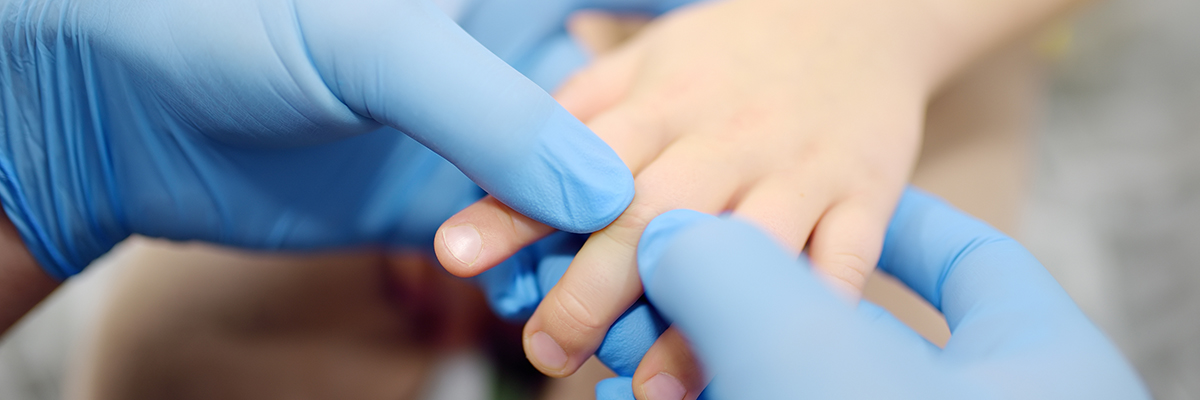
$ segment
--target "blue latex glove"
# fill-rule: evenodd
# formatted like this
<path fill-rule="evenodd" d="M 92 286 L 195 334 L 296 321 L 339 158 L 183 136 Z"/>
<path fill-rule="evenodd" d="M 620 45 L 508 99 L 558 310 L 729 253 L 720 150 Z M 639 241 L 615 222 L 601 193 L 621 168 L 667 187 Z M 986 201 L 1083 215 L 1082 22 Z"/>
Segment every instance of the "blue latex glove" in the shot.
<path fill-rule="evenodd" d="M 953 335 L 944 350 L 930 344 L 886 312 L 868 304 L 856 309 L 832 293 L 810 270 L 808 264 L 789 255 L 766 234 L 747 223 L 681 210 L 662 214 L 647 227 L 639 246 L 639 267 L 648 298 L 664 316 L 684 332 L 715 379 L 705 394 L 722 399 L 830 398 L 886 398 L 1143 399 L 1149 397 L 1139 378 L 1108 339 L 1090 322 L 1037 260 L 1015 241 L 929 195 L 911 189 L 903 196 L 888 231 L 880 267 L 900 279 L 944 313 Z M 600 386 L 600 399 L 632 398 L 627 383 L 613 381 Z"/>
<path fill-rule="evenodd" d="M 547 90 L 554 90 L 560 85 L 575 71 L 590 61 L 590 57 L 567 32 L 566 23 L 571 14 L 585 9 L 627 14 L 641 14 L 653 17 L 699 0 L 469 0 L 469 5 L 458 19 L 464 29 L 495 54 Z"/>
<path fill-rule="evenodd" d="M 599 9 L 621 13 L 638 13 L 654 16 L 696 0 L 476 0 L 468 6 L 459 21 L 461 26 L 490 50 L 547 90 L 554 90 L 574 71 L 586 65 L 591 57 L 566 32 L 566 22 L 569 15 L 582 9 Z M 511 321 L 524 321 L 529 317 L 540 301 L 559 280 L 587 236 L 557 233 L 523 250 L 505 262 L 473 278 L 483 289 L 494 311 L 500 316 Z M 643 356 L 667 326 L 648 303 L 643 300 L 634 304 L 614 324 L 596 353 L 598 359 L 621 376 L 632 376 Z"/>
<path fill-rule="evenodd" d="M 51 275 L 65 279 L 132 233 L 175 239 L 197 239 L 231 245 L 269 249 L 311 249 L 364 244 L 393 245 L 406 240 L 398 225 L 414 195 L 410 179 L 424 178 L 409 163 L 415 149 L 393 127 L 452 162 L 480 186 L 516 210 L 564 231 L 585 232 L 599 229 L 618 216 L 632 198 L 632 176 L 612 150 L 542 90 L 485 49 L 432 5 L 420 0 L 112 0 L 15 0 L 0 2 L 0 57 L 0 202 L 36 258 Z"/>
<path fill-rule="evenodd" d="M 565 273 L 573 258 L 586 240 L 588 236 L 558 232 L 524 249 L 503 263 L 473 278 L 483 289 L 493 310 L 503 318 L 516 322 L 527 320 L 541 300 Z M 620 376 L 631 377 L 645 354 L 668 326 L 644 299 L 638 301 L 613 323 L 596 353 L 597 358 Z"/>

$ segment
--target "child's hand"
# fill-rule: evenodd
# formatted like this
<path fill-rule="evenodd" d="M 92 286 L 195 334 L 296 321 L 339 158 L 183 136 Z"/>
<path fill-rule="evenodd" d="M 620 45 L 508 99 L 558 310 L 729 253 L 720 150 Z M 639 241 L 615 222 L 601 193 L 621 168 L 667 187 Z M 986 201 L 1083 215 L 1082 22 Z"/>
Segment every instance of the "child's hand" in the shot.
<path fill-rule="evenodd" d="M 927 97 L 954 61 L 937 53 L 949 39 L 937 34 L 939 26 L 912 22 L 930 19 L 909 2 L 869 1 L 847 2 L 752 0 L 730 0 L 684 8 L 662 17 L 625 45 L 578 74 L 557 95 L 558 100 L 612 146 L 636 175 L 635 201 L 616 222 L 591 236 L 557 286 L 547 295 L 525 327 L 525 349 L 534 365 L 550 376 L 568 376 L 594 352 L 610 326 L 642 293 L 636 267 L 637 240 L 648 221 L 666 211 L 683 207 L 717 214 L 728 210 L 758 223 L 798 255 L 806 246 L 816 268 L 850 296 L 857 296 L 877 260 L 887 223 L 917 154 Z M 456 275 L 471 276 L 493 266 L 552 229 L 519 215 L 489 196 L 445 222 L 434 244 L 443 266 Z M 648 391 L 683 389 L 693 399 L 704 385 L 679 335 L 670 330 L 645 357 L 633 383 L 640 398 Z M 660 370 L 684 381 L 655 387 Z"/>

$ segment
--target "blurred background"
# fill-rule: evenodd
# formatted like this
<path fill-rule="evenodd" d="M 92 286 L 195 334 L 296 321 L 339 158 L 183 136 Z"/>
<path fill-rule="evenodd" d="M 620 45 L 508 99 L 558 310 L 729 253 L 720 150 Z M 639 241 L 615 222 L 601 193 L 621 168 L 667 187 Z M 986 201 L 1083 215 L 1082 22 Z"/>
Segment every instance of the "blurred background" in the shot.
<path fill-rule="evenodd" d="M 1035 129 L 1030 180 L 1016 235 L 1044 262 L 1084 309 L 1113 338 L 1142 375 L 1157 399 L 1200 399 L 1200 115 L 1200 0 L 1110 0 L 1093 3 L 1057 34 Z M 0 343 L 0 399 L 59 399 L 63 391 L 63 378 L 83 348 L 112 275 L 110 264 L 121 263 L 121 248 L 60 290 Z"/>
<path fill-rule="evenodd" d="M 1037 255 L 1095 321 L 1114 339 L 1143 377 L 1157 399 L 1200 399 L 1200 22 L 1200 0 L 1119 0 L 1098 2 L 1074 19 L 1070 48 L 1051 64 L 1044 106 L 1036 134 L 1032 184 L 1019 231 L 1020 239 Z"/>

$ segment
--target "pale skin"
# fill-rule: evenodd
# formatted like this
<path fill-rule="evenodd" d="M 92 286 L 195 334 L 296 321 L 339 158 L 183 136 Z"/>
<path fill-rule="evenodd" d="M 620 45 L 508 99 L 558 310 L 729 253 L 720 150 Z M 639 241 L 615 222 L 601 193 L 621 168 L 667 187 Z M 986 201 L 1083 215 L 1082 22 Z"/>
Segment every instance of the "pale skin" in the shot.
<path fill-rule="evenodd" d="M 175 375 L 181 389 L 203 387 L 233 389 L 219 395 L 226 399 L 240 393 L 253 398 L 279 398 L 281 390 L 340 399 L 367 396 L 384 388 L 418 388 L 422 371 L 428 368 L 428 351 L 442 346 L 407 342 L 401 337 L 386 341 L 362 340 L 404 314 L 381 312 L 379 306 L 393 304 L 399 309 L 439 306 L 446 309 L 424 313 L 454 314 L 455 304 L 482 299 L 470 292 L 440 296 L 441 300 L 379 296 L 377 289 L 388 282 L 405 283 L 431 268 L 393 268 L 393 279 L 380 279 L 367 273 L 375 257 L 368 254 L 273 256 L 238 254 L 191 244 L 143 247 L 126 251 L 113 298 L 105 303 L 100 327 L 80 364 L 86 369 L 68 384 L 68 399 L 96 398 L 181 397 L 182 391 L 166 394 L 143 389 L 158 387 Z M 912 181 L 997 226 L 1011 226 L 1012 221 L 996 214 L 1014 207 L 996 199 L 1021 190 L 1003 182 L 1020 167 L 1018 161 L 996 163 L 995 154 L 1009 148 L 996 137 L 1013 135 L 1011 118 L 1021 119 L 1010 107 L 1029 100 L 1025 96 L 999 93 L 1021 84 L 1023 74 L 1011 56 L 987 60 L 983 73 L 973 68 L 966 86 L 959 78 L 948 91 L 940 91 L 928 117 L 930 128 Z M 587 13 L 572 18 L 572 29 L 587 48 L 603 54 L 619 43 L 626 26 L 638 21 L 622 18 L 616 21 L 604 14 Z M 551 380 L 540 399 L 577 399 L 589 396 L 596 381 L 607 376 L 599 365 L 590 361 L 568 379 Z M 243 316 L 266 313 L 303 318 L 311 323 L 284 325 L 292 329 L 272 330 L 270 335 L 254 334 L 253 325 L 231 324 Z M 403 293 L 435 288 L 449 279 L 415 280 L 416 285 L 403 284 Z M 446 329 L 452 338 L 479 332 L 478 328 Z M 391 267 L 417 266 L 404 262 L 412 257 L 389 257 Z M 396 372 L 393 366 L 404 365 L 425 365 L 408 373 Z M 188 338 L 205 340 L 206 347 L 181 346 Z M 895 305 L 896 297 L 880 297 L 876 291 L 875 303 Z M 217 361 L 226 374 L 211 374 Z M 353 381 L 332 378 L 352 373 Z M 407 347 L 408 355 L 388 350 Z M 314 355 L 335 360 L 314 362 Z M 210 362 L 201 369 L 194 368 L 203 360 Z M 997 117 L 1008 130 L 996 126 Z M 316 365 L 330 368 L 295 368 Z M 280 363 L 264 369 L 267 362 Z M 482 303 L 477 311 L 486 312 Z"/>
<path fill-rule="evenodd" d="M 558 285 L 545 298 L 523 330 L 526 354 L 538 369 L 551 376 L 568 376 L 594 352 L 612 322 L 642 294 L 635 263 L 637 241 L 645 224 L 662 212 L 683 207 L 717 214 L 726 211 L 758 223 L 797 254 L 806 249 L 815 266 L 835 288 L 855 300 L 877 261 L 888 219 L 918 155 L 926 105 L 939 86 L 976 57 L 1062 13 L 1080 0 L 915 0 L 903 2 L 880 0 L 826 1 L 728 0 L 698 4 L 663 16 L 627 42 L 578 73 L 556 95 L 560 102 L 607 141 L 635 173 L 637 193 L 633 203 L 615 223 L 592 235 Z M 434 243 L 441 263 L 455 275 L 472 276 L 490 268 L 552 230 L 518 214 L 488 197 L 447 220 Z M 665 394 L 693 400 L 708 382 L 689 355 L 685 338 L 670 329 L 644 358 L 634 377 L 634 393 L 641 400 L 655 400 Z M 479 249 L 465 248 L 447 228 L 469 226 L 481 237 Z"/>
<path fill-rule="evenodd" d="M 553 290 L 526 326 L 524 345 L 532 356 L 532 337 L 550 338 L 566 360 L 550 366 L 531 356 L 533 364 L 551 376 L 568 376 L 592 353 L 610 324 L 641 292 L 632 257 L 642 226 L 657 213 L 680 207 L 715 212 L 729 210 L 759 222 L 795 250 L 807 247 L 817 267 L 852 295 L 874 264 L 887 215 L 910 169 L 920 140 L 921 112 L 931 92 L 977 55 L 1067 9 L 1079 0 L 929 0 L 897 2 L 883 0 L 825 1 L 730 0 L 703 4 L 665 17 L 624 46 L 579 74 L 559 95 L 559 99 L 616 149 L 637 176 L 638 197 L 623 217 L 591 239 L 559 286 Z M 438 236 L 439 259 L 452 273 L 467 276 L 489 268 L 550 231 L 488 198 L 448 220 L 443 228 L 471 224 L 483 239 L 477 256 L 465 262 L 449 255 L 443 230 Z M 0 324 L 6 330 L 59 284 L 40 270 L 5 217 L 0 225 Z M 668 333 L 643 361 L 634 382 L 636 388 L 662 373 L 681 380 L 690 399 L 704 386 L 679 336 Z M 704 37 L 707 42 L 686 43 L 692 37 Z M 645 390 L 634 390 L 645 400 Z"/>

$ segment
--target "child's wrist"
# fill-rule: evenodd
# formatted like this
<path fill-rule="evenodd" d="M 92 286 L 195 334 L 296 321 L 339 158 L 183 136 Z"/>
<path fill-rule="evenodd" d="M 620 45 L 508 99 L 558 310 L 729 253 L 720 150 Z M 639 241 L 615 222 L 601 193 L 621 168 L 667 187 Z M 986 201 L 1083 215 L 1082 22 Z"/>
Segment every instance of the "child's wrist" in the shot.
<path fill-rule="evenodd" d="M 1028 30 L 1032 29 L 1081 0 L 1002 0 L 980 1 L 944 0 L 854 0 L 834 1 L 812 0 L 731 0 L 753 8 L 763 20 L 776 22 L 780 32 L 789 32 L 798 41 L 825 41 L 829 56 L 848 56 L 859 63 L 846 63 L 847 68 L 863 67 L 873 69 L 872 73 L 886 75 L 885 79 L 914 87 L 928 96 L 981 54 Z"/>

